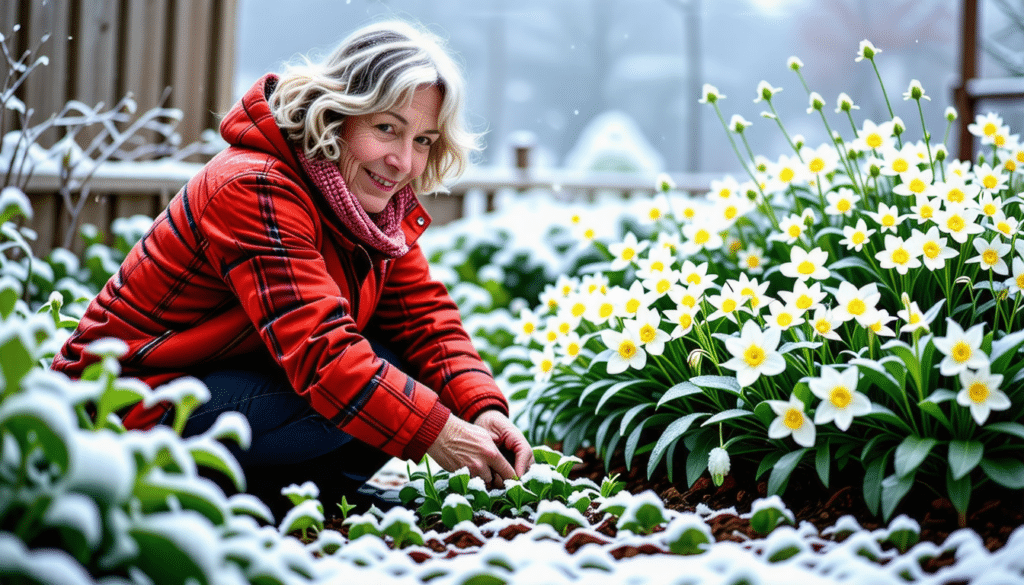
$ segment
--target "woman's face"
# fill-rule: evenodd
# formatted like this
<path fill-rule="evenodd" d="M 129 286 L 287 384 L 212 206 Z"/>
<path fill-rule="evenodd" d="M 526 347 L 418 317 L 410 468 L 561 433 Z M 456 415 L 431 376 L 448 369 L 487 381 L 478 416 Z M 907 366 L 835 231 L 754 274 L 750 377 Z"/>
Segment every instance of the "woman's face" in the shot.
<path fill-rule="evenodd" d="M 431 146 L 440 136 L 438 123 L 441 95 L 439 88 L 433 85 L 422 85 L 415 90 L 411 102 L 383 112 L 348 117 L 343 124 L 341 152 L 338 164 L 342 177 L 357 200 L 368 213 L 378 213 L 384 209 L 391 197 L 424 172 Z"/>

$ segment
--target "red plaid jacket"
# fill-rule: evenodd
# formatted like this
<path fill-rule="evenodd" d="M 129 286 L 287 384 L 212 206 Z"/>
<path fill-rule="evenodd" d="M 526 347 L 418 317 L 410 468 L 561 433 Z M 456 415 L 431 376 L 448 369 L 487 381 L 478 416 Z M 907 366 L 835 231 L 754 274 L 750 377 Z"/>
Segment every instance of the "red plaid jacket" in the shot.
<path fill-rule="evenodd" d="M 354 241 L 306 176 L 273 118 L 266 100 L 269 76 L 260 80 L 224 118 L 220 132 L 231 146 L 218 155 L 177 194 L 90 305 L 77 328 L 53 361 L 53 368 L 77 378 L 94 358 L 82 352 L 91 341 L 106 337 L 122 338 L 130 349 L 122 360 L 122 375 L 138 377 L 153 387 L 224 359 L 245 355 L 279 362 L 295 390 L 310 402 L 313 408 L 349 434 L 391 455 L 418 460 L 435 440 L 450 412 L 469 421 L 486 408 L 498 408 L 507 414 L 508 404 L 465 333 L 456 307 L 442 284 L 429 278 L 428 264 L 416 240 L 431 221 L 418 202 L 407 214 L 402 225 L 411 251 L 392 260 Z M 377 357 L 363 334 L 368 329 L 399 352 L 415 379 Z M 129 429 L 153 426 L 167 406 L 144 409 L 140 403 L 124 419 Z"/>

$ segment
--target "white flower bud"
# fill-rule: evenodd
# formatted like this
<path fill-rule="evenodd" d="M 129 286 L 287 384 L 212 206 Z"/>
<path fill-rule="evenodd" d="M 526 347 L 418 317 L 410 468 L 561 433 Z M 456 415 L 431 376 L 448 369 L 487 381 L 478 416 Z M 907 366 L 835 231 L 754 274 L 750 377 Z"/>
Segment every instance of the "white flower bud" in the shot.
<path fill-rule="evenodd" d="M 731 465 L 729 454 L 724 448 L 716 447 L 711 450 L 709 454 L 708 466 L 708 470 L 716 486 L 721 486 L 724 481 L 724 477 L 729 474 Z"/>

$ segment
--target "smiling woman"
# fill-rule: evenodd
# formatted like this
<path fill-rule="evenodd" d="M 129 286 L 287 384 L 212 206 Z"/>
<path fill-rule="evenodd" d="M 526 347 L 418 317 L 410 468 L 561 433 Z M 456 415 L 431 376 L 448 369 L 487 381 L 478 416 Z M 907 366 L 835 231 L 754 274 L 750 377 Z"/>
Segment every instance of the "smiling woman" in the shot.
<path fill-rule="evenodd" d="M 237 411 L 246 417 L 254 434 L 250 449 L 235 454 L 253 491 L 279 512 L 288 506 L 280 487 L 314 481 L 328 506 L 353 492 L 391 456 L 417 460 L 429 454 L 448 471 L 464 467 L 493 486 L 523 474 L 534 459 L 529 444 L 508 418 L 508 403 L 474 348 L 444 285 L 430 278 L 427 261 L 417 242 L 430 220 L 416 196 L 439 189 L 443 180 L 460 173 L 478 142 L 462 120 L 464 79 L 438 37 L 404 22 L 384 22 L 355 31 L 321 63 L 306 59 L 280 75 L 266 74 L 223 119 L 220 132 L 229 145 L 178 193 L 92 304 L 52 365 L 77 378 L 95 358 L 83 351 L 93 340 L 115 336 L 129 343 L 121 371 L 155 385 L 190 375 L 208 385 L 212 399 L 190 414 L 184 435 L 202 434 L 224 412 Z M 171 406 L 140 405 L 125 415 L 125 426 L 138 429 L 174 421 Z"/>

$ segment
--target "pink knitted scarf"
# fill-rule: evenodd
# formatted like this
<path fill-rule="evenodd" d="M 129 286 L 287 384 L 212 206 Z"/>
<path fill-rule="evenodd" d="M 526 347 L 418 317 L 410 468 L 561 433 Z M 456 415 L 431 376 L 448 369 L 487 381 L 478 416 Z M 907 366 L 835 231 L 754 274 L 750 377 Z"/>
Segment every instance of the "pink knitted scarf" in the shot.
<path fill-rule="evenodd" d="M 382 211 L 372 215 L 368 214 L 348 188 L 337 166 L 334 162 L 319 158 L 312 160 L 307 159 L 300 148 L 296 155 L 306 172 L 326 198 L 336 215 L 349 230 L 361 241 L 389 257 L 396 258 L 405 255 L 409 249 L 401 224 L 405 214 L 415 198 L 412 188 L 407 185 L 392 197 Z"/>

